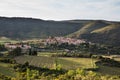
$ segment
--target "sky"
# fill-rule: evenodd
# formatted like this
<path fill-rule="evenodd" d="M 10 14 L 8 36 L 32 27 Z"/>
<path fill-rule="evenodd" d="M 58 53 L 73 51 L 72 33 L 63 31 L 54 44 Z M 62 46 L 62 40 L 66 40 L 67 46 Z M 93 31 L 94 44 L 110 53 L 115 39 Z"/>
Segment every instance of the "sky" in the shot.
<path fill-rule="evenodd" d="M 27 17 L 38 18 L 46 20 L 63 20 L 80 19 L 86 19 L 103 20 L 116 21 L 120 21 L 120 0 L 0 0 L 0 16 L 9 17 Z"/>

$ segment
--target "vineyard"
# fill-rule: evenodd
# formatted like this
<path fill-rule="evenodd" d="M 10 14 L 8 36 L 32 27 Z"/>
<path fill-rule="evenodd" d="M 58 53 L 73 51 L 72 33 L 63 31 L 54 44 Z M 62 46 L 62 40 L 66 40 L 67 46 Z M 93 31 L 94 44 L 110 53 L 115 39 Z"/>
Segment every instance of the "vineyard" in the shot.
<path fill-rule="evenodd" d="M 18 62 L 16 63 L 24 64 L 25 62 L 29 62 L 30 65 L 33 65 L 37 67 L 41 67 L 54 68 L 54 66 L 56 58 L 52 57 L 40 56 L 18 56 L 20 57 L 16 57 L 15 60 Z M 57 63 L 60 64 L 63 69 L 74 69 L 82 67 L 81 68 L 87 67 L 85 68 L 92 68 L 91 59 L 77 58 L 57 58 Z"/>

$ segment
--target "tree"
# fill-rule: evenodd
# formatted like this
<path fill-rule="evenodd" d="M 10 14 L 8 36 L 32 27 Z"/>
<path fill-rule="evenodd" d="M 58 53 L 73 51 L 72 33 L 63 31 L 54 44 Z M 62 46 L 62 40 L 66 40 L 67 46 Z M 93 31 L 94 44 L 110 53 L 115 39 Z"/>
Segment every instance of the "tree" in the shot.
<path fill-rule="evenodd" d="M 7 50 L 4 45 L 0 44 L 0 51 L 4 51 Z"/>
<path fill-rule="evenodd" d="M 20 47 L 18 47 L 14 49 L 9 53 L 14 56 L 17 56 L 21 55 L 21 51 L 22 51 Z"/>

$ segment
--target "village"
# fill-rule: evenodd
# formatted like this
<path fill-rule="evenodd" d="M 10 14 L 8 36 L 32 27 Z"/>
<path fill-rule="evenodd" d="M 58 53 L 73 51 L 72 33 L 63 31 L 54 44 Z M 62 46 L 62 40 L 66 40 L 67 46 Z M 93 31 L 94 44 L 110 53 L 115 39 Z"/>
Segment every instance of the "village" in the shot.
<path fill-rule="evenodd" d="M 60 44 L 65 43 L 71 44 L 78 45 L 82 43 L 86 43 L 86 41 L 82 39 L 77 39 L 71 38 L 59 37 L 55 37 L 53 38 L 51 37 L 45 40 L 45 44 L 51 44 L 56 43 Z"/>
<path fill-rule="evenodd" d="M 51 49 L 45 48 L 49 45 L 54 44 L 62 45 L 60 44 L 67 43 L 69 46 L 70 44 L 74 45 L 78 45 L 84 43 L 86 43 L 86 41 L 81 39 L 68 38 L 62 37 L 53 37 L 55 38 L 50 37 L 47 39 L 43 39 L 42 41 L 38 40 L 37 39 L 37 43 L 35 43 L 32 41 L 22 41 L 17 43 L 5 42 L 4 45 L 6 49 L 7 47 L 8 51 L 11 51 L 17 48 L 21 48 L 21 53 L 26 54 L 24 53 L 28 53 L 31 49 L 31 51 L 38 51 L 36 52 L 44 51 L 48 51 Z"/>

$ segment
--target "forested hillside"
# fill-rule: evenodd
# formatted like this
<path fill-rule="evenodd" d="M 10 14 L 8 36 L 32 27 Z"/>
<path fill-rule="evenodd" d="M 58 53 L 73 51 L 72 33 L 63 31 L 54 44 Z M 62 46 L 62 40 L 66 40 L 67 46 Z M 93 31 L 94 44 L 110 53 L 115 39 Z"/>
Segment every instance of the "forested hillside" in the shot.
<path fill-rule="evenodd" d="M 82 24 L 71 22 L 67 22 L 61 21 L 63 22 L 58 21 L 60 22 L 54 21 L 46 21 L 38 19 L 26 18 L 7 18 L 1 17 L 0 20 L 0 36 L 2 36 L 10 38 L 28 39 L 29 38 L 47 38 L 49 36 L 62 36 L 67 35 L 76 31 L 82 27 Z"/>

